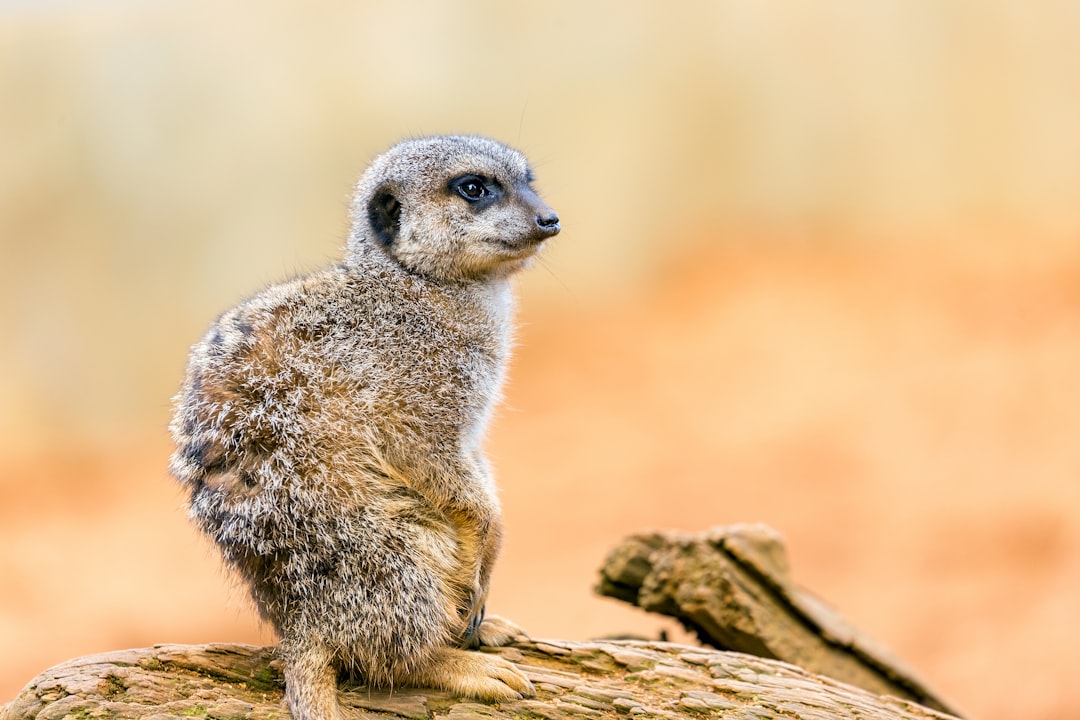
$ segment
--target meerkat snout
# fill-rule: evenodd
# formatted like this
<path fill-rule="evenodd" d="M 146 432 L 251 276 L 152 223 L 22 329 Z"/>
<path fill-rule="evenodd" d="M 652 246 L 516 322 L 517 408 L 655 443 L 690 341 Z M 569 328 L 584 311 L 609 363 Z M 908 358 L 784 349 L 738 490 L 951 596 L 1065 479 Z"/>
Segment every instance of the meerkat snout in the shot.
<path fill-rule="evenodd" d="M 517 248 L 530 253 L 538 251 L 545 241 L 559 233 L 561 229 L 559 215 L 535 193 L 530 186 L 523 184 L 516 189 L 522 209 L 527 217 L 530 213 L 533 217 L 533 224 L 529 231 L 516 238 L 512 236 L 502 241 L 505 246 L 511 248 Z"/>
<path fill-rule="evenodd" d="M 552 208 L 542 201 L 530 187 L 526 186 L 520 191 L 524 200 L 528 201 L 534 209 L 535 215 L 535 223 L 538 230 L 538 234 L 543 240 L 559 233 L 561 229 L 559 216 Z"/>

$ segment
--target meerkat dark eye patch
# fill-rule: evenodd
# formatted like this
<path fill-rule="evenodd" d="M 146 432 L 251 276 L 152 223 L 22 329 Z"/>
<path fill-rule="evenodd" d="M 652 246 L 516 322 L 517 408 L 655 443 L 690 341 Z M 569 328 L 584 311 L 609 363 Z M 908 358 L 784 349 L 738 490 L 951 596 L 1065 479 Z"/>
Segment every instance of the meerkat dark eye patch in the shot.
<path fill-rule="evenodd" d="M 369 223 L 378 241 L 385 246 L 391 245 L 397 237 L 400 227 L 400 217 L 401 205 L 389 187 L 384 186 L 375 192 L 367 208 Z"/>
<path fill-rule="evenodd" d="M 499 195 L 501 189 L 497 181 L 472 174 L 468 174 L 451 179 L 449 186 L 451 191 L 456 193 L 467 201 L 474 204 L 487 204 L 494 201 Z"/>

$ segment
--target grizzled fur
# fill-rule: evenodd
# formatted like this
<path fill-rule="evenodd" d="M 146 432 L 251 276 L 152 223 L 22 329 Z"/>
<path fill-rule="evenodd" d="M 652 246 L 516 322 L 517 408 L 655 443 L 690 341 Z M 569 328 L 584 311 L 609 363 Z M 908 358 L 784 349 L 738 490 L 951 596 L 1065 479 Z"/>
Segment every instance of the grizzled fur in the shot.
<path fill-rule="evenodd" d="M 222 315 L 193 350 L 171 428 L 177 446 L 170 469 L 190 492 L 190 518 L 219 546 L 226 562 L 246 580 L 259 611 L 280 634 L 289 706 L 296 720 L 337 720 L 336 677 L 340 670 L 353 670 L 374 685 L 421 684 L 487 699 L 515 698 L 532 691 L 528 680 L 508 661 L 462 648 L 507 642 L 521 632 L 513 623 L 483 613 L 501 533 L 499 504 L 481 443 L 503 379 L 510 341 L 512 299 L 507 280 L 559 229 L 558 218 L 534 193 L 526 158 L 501 144 L 479 137 L 434 137 L 401 142 L 375 160 L 357 185 L 346 257 L 340 265 L 269 288 Z"/>

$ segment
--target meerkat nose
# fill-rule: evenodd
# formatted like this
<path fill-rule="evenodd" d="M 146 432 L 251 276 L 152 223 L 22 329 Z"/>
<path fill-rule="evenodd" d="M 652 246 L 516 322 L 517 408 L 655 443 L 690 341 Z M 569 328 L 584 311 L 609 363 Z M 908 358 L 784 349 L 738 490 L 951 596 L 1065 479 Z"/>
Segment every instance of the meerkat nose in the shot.
<path fill-rule="evenodd" d="M 558 215 L 552 210 L 548 209 L 547 212 L 538 213 L 536 217 L 536 223 L 539 228 L 547 233 L 554 234 L 558 232 L 560 228 L 560 221 Z"/>

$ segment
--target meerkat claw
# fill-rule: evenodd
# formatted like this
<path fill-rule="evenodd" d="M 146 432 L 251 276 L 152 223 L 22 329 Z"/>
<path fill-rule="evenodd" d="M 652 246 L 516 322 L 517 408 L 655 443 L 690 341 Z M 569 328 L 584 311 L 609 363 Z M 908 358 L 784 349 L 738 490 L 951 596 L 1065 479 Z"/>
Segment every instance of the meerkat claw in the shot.
<path fill-rule="evenodd" d="M 535 695 L 535 689 L 530 680 L 516 667 L 507 661 L 502 660 L 505 666 L 497 665 L 489 669 L 490 675 L 518 693 L 518 697 L 530 697 Z"/>
<path fill-rule="evenodd" d="M 476 648 L 483 644 L 480 638 L 479 632 L 482 624 L 485 618 L 486 606 L 482 604 L 477 611 L 475 608 L 470 618 L 461 639 L 461 646 L 465 648 Z"/>

